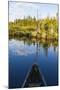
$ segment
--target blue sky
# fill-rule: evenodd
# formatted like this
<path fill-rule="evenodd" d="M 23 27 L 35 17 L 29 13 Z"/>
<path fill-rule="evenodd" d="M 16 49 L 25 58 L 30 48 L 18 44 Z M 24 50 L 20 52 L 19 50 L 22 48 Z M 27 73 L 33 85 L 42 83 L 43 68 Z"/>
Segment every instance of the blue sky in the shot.
<path fill-rule="evenodd" d="M 9 2 L 9 21 L 14 21 L 16 19 L 22 18 L 20 19 L 24 18 L 25 15 L 25 17 L 29 16 L 34 17 L 34 15 L 37 19 L 37 8 L 38 10 L 38 16 L 39 18 L 43 18 L 49 16 L 49 17 L 56 16 L 56 14 L 58 11 L 58 5 L 52 4 L 44 4 L 30 3 L 26 3 L 22 2 L 24 3 L 20 2 Z"/>

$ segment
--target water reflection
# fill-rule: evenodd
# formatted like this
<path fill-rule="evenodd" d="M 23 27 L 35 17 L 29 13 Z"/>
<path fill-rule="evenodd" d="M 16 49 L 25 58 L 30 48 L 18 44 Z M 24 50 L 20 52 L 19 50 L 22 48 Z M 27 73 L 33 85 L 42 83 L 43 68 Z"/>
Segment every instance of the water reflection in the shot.
<path fill-rule="evenodd" d="M 36 40 L 36 57 L 33 65 L 32 65 L 31 69 L 29 69 L 25 79 L 23 83 L 22 87 L 34 87 L 43 86 L 47 85 L 43 75 L 42 74 L 40 70 L 39 72 L 39 67 L 37 63 L 38 57 L 38 51 L 39 43 L 37 38 Z"/>
<path fill-rule="evenodd" d="M 22 38 L 17 37 L 16 39 L 16 37 L 12 38 L 14 39 L 10 38 L 9 43 L 9 70 L 10 68 L 9 73 L 9 87 L 12 88 L 26 87 L 37 86 L 42 86 L 46 85 L 47 82 L 47 85 L 57 85 L 58 83 L 58 57 L 57 59 L 58 53 L 58 41 L 49 41 L 40 39 L 40 40 L 34 38 L 30 39 L 32 38 L 29 39 L 24 37 Z M 28 73 L 29 71 L 29 75 Z"/>

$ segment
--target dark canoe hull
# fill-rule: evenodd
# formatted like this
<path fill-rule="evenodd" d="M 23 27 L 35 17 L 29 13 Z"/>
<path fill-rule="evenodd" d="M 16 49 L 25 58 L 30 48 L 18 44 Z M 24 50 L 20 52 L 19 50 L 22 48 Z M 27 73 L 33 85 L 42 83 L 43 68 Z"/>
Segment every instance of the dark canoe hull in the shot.
<path fill-rule="evenodd" d="M 35 87 L 46 86 L 46 83 L 42 74 L 39 70 L 38 65 L 36 64 L 34 64 L 31 69 L 26 78 L 22 86 L 23 87 Z"/>

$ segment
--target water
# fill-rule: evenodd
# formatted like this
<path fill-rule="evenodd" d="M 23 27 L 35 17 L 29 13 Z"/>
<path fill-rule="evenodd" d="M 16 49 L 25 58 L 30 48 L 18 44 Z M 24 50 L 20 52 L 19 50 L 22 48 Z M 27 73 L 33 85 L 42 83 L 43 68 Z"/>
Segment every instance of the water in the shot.
<path fill-rule="evenodd" d="M 30 69 L 34 63 L 37 63 L 40 71 L 42 72 L 42 76 L 43 75 L 46 82 L 47 86 L 53 86 L 58 85 L 58 46 L 57 42 L 48 41 L 44 40 L 39 40 L 41 41 L 33 39 L 32 40 L 26 39 L 20 39 L 12 38 L 14 39 L 10 39 L 9 42 L 9 88 L 18 88 L 22 87 L 22 85 L 26 77 L 27 73 Z"/>

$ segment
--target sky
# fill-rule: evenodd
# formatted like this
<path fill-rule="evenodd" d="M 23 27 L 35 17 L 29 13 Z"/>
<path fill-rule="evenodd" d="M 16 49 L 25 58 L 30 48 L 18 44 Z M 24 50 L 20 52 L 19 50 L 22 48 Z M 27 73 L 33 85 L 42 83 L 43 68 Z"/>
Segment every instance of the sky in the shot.
<path fill-rule="evenodd" d="M 20 2 L 15 2 L 9 1 L 9 21 L 13 21 L 17 19 L 23 19 L 24 17 L 25 15 L 25 17 L 29 16 L 34 17 L 34 15 L 37 19 L 37 9 L 38 11 L 38 18 L 43 18 L 48 17 L 46 16 L 52 17 L 56 16 L 56 14 L 58 11 L 58 5 L 54 4 L 46 4 L 38 3 L 34 3 Z"/>

